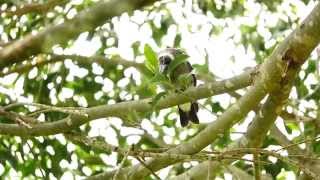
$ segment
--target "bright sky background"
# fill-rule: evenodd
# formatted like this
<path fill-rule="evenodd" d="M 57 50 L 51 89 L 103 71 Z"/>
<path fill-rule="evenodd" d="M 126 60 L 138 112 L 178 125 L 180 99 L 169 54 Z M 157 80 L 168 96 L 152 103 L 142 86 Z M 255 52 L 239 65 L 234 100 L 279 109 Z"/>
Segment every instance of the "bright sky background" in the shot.
<path fill-rule="evenodd" d="M 169 26 L 168 33 L 162 40 L 162 47 L 158 47 L 152 37 L 152 32 L 151 28 L 147 23 L 139 27 L 136 23 L 143 23 L 144 19 L 149 18 L 153 18 L 156 25 L 159 25 L 162 14 L 152 13 L 151 17 L 148 17 L 147 13 L 137 11 L 131 18 L 126 14 L 112 20 L 114 24 L 116 33 L 119 39 L 119 43 L 118 47 L 105 50 L 106 54 L 119 54 L 123 59 L 141 62 L 145 61 L 143 57 L 134 58 L 133 51 L 131 47 L 133 43 L 137 41 L 142 42 L 140 48 L 142 49 L 147 42 L 154 50 L 159 51 L 167 46 L 173 45 L 175 35 L 180 32 L 182 37 L 181 46 L 190 55 L 190 59 L 191 64 L 204 64 L 204 53 L 208 53 L 210 70 L 218 77 L 222 79 L 228 78 L 238 74 L 248 67 L 253 67 L 257 64 L 254 59 L 254 53 L 251 48 L 246 52 L 244 47 L 239 43 L 241 34 L 240 29 L 240 25 L 255 25 L 258 18 L 258 33 L 263 36 L 267 48 L 275 44 L 276 37 L 269 32 L 268 28 L 275 26 L 279 19 L 288 19 L 285 15 L 289 15 L 293 19 L 299 18 L 301 22 L 306 15 L 307 16 L 316 3 L 311 1 L 307 6 L 298 0 L 285 0 L 278 8 L 278 12 L 272 14 L 266 11 L 266 8 L 251 0 L 246 1 L 245 6 L 246 9 L 245 16 L 241 17 L 221 19 L 215 18 L 210 12 L 203 14 L 198 10 L 195 11 L 192 6 L 191 0 L 187 0 L 185 6 L 182 6 L 181 0 L 176 3 L 168 3 L 167 7 L 170 11 L 176 23 Z M 114 145 L 118 145 L 116 139 L 116 132 L 108 125 L 112 124 L 121 129 L 121 134 L 142 134 L 142 131 L 133 128 L 121 127 L 121 120 L 114 118 L 108 118 L 108 122 L 103 119 L 89 122 L 92 127 L 89 136 L 104 136 L 107 142 Z M 60 48 L 54 48 L 54 53 L 67 54 L 76 54 L 86 56 L 94 55 L 101 45 L 99 38 L 94 38 L 89 41 L 86 38 L 88 33 L 82 33 L 71 48 L 64 50 Z M 0 78 L 0 93 L 8 94 L 14 100 L 25 102 L 31 102 L 34 97 L 23 97 L 23 87 L 24 77 L 19 78 L 15 87 L 9 86 L 17 76 L 17 74 L 13 74 L 8 76 Z M 104 84 L 103 93 L 113 93 L 111 89 L 115 86 L 125 86 L 128 82 L 130 75 L 134 74 L 136 81 L 140 81 L 140 76 L 136 70 L 132 68 L 128 68 L 125 72 L 126 77 L 116 84 L 106 77 L 102 77 L 96 78 L 96 82 Z M 71 61 L 67 61 L 63 64 L 72 71 L 67 78 L 68 81 L 73 81 L 74 77 L 83 77 L 88 73 L 87 70 L 76 65 Z M 73 97 L 73 91 L 65 87 L 57 97 L 61 100 L 69 98 L 76 98 L 81 106 L 87 106 L 86 100 L 79 97 Z M 215 120 L 217 116 L 201 108 L 198 114 L 201 123 L 207 123 Z M 252 111 L 243 122 L 234 126 L 235 132 L 245 132 L 248 125 L 254 116 Z M 213 97 L 214 101 L 219 101 L 224 108 L 228 107 L 235 100 L 224 94 Z M 152 135 L 157 137 L 158 133 L 154 131 L 153 126 L 149 121 L 144 120 L 141 125 L 145 129 Z M 300 131 L 294 131 L 292 135 L 287 134 L 281 119 L 276 120 L 277 126 L 291 139 L 299 135 Z M 109 155 L 102 155 L 102 159 L 110 165 L 116 165 L 116 153 Z M 164 131 L 168 134 L 164 137 L 165 142 L 170 143 L 179 143 L 173 141 L 174 131 L 173 129 L 168 128 Z M 225 28 L 219 35 L 209 35 L 210 29 L 221 26 Z M 160 123 L 163 122 L 163 117 L 167 110 L 163 110 L 159 117 L 153 117 L 152 121 Z M 128 140 L 128 144 L 133 144 L 139 141 L 139 136 L 133 135 Z M 309 77 L 305 80 L 306 85 L 317 82 L 316 77 Z M 53 104 L 57 103 L 57 99 L 55 99 L 56 92 L 53 90 L 49 93 Z M 180 135 L 182 139 L 194 131 L 185 129 Z M 62 162 L 61 167 L 76 167 L 76 164 L 68 164 L 68 162 Z M 309 102 L 302 102 L 302 108 L 315 105 L 315 103 Z M 166 177 L 169 169 L 165 169 L 160 172 L 160 177 Z M 29 78 L 37 76 L 37 70 L 35 69 L 29 73 Z M 94 73 L 99 74 L 103 71 L 97 64 Z M 295 14 L 290 11 L 289 5 L 294 5 L 297 11 Z M 293 172 L 287 172 L 283 176 L 294 178 Z M 230 136 L 234 139 L 239 138 L 242 134 L 235 133 Z M 70 179 L 71 174 L 66 172 L 62 179 Z M 288 28 L 281 36 L 289 34 L 292 30 Z M 225 173 L 225 179 L 232 179 L 229 173 Z M 62 136 L 58 135 L 54 137 L 64 141 Z M 112 44 L 114 40 L 108 38 L 108 43 Z M 96 94 L 97 98 L 102 95 L 102 92 Z M 225 3 L 231 4 L 231 0 L 226 0 Z M 217 4 L 224 2 L 220 0 L 216 0 Z M 291 97 L 296 96 L 293 90 Z M 3 32 L 0 24 L 0 34 Z M 90 174 L 90 169 L 87 169 L 88 175 Z M 72 150 L 73 145 L 68 144 Z M 0 170 L 4 168 L 0 164 Z M 185 163 L 186 167 L 191 164 Z M 236 58 L 232 61 L 232 57 Z M 238 91 L 242 93 L 245 91 Z"/>

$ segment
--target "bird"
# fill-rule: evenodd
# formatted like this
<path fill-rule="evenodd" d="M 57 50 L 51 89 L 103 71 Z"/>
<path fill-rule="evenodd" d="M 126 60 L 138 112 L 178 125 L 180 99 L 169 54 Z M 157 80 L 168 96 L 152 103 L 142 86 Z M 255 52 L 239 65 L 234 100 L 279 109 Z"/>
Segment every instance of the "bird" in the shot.
<path fill-rule="evenodd" d="M 182 49 L 176 48 L 166 48 L 158 53 L 159 69 L 159 73 L 160 73 L 168 78 L 171 84 L 175 86 L 176 92 L 183 91 L 190 87 L 197 85 L 197 81 L 196 77 L 192 72 L 193 69 L 190 63 L 186 60 L 189 56 Z M 182 127 L 186 127 L 190 121 L 196 124 L 199 124 L 199 120 L 197 114 L 199 107 L 197 101 L 194 101 L 178 105 L 178 110 L 180 118 L 180 123 Z"/>

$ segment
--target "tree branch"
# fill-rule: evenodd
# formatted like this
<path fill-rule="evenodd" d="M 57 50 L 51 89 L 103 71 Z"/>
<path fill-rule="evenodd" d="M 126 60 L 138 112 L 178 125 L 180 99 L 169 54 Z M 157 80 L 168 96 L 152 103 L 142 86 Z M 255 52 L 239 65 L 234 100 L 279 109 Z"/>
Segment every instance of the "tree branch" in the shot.
<path fill-rule="evenodd" d="M 139 63 L 132 61 L 125 60 L 117 56 L 109 58 L 106 58 L 102 56 L 93 56 L 89 57 L 77 55 L 64 55 L 50 54 L 46 56 L 46 54 L 42 54 L 38 56 L 37 55 L 35 62 L 31 62 L 31 61 L 26 64 L 18 64 L 12 68 L 5 72 L 0 72 L 0 76 L 4 76 L 13 73 L 24 73 L 29 71 L 30 70 L 35 67 L 40 67 L 45 65 L 63 61 L 67 59 L 70 59 L 77 62 L 81 64 L 86 64 L 88 65 L 93 63 L 94 62 L 102 66 L 121 65 L 125 67 L 133 67 L 142 72 L 142 73 L 146 71 L 146 67 L 141 63 Z"/>
<path fill-rule="evenodd" d="M 4 14 L 3 13 L 7 16 L 15 16 L 13 15 L 21 16 L 28 13 L 44 13 L 51 9 L 55 6 L 68 2 L 69 1 L 63 0 L 49 0 L 48 2 L 44 4 L 36 3 L 26 4 L 21 7 L 19 7 L 15 10 L 14 11 L 10 10 L 6 10 L 2 11 L 0 9 L 0 14 Z"/>
<path fill-rule="evenodd" d="M 112 17 L 117 16 L 125 12 L 131 12 L 134 10 L 155 2 L 157 0 L 114 0 L 106 1 L 102 0 L 92 7 L 91 8 L 80 13 L 70 20 L 58 25 L 49 27 L 35 35 L 28 34 L 24 39 L 14 42 L 0 50 L 0 68 L 3 68 L 17 62 L 20 62 L 24 60 L 24 58 L 43 52 L 45 52 L 53 46 L 53 45 L 67 42 L 68 40 L 76 38 L 80 33 L 84 32 L 89 31 L 102 24 Z"/>
<path fill-rule="evenodd" d="M 152 157 L 162 157 L 172 159 L 182 160 L 187 161 L 192 160 L 201 161 L 209 159 L 221 159 L 219 160 L 228 159 L 240 159 L 252 162 L 251 160 L 244 159 L 241 157 L 245 154 L 253 154 L 257 153 L 262 155 L 266 155 L 276 157 L 282 160 L 292 162 L 286 157 L 284 157 L 277 153 L 276 152 L 259 149 L 253 148 L 247 148 L 235 149 L 228 151 L 217 151 L 211 152 L 203 151 L 199 153 L 192 155 L 177 154 L 173 154 L 166 152 L 155 152 L 146 150 L 138 149 L 133 146 L 129 149 L 123 149 L 108 144 L 100 140 L 95 139 L 86 137 L 81 135 L 73 134 L 66 134 L 67 138 L 76 143 L 82 143 L 92 148 L 104 151 L 108 153 L 111 151 L 113 151 L 125 156 L 129 156 L 128 155 L 141 158 Z M 120 175 L 121 168 L 115 171 L 115 175 L 109 174 L 113 176 Z M 120 165 L 121 167 L 121 162 Z"/>
<path fill-rule="evenodd" d="M 27 129 L 18 125 L 14 124 L 8 124 L 0 123 L 0 134 L 14 135 L 21 136 L 40 136 L 49 135 L 67 132 L 75 128 L 92 120 L 113 116 L 116 117 L 128 115 L 128 112 L 146 112 L 152 110 L 153 108 L 151 104 L 152 100 L 151 97 L 147 99 L 123 102 L 117 104 L 109 105 L 104 105 L 88 108 L 85 109 L 81 108 L 81 114 L 85 114 L 86 116 L 79 115 L 75 114 L 70 115 L 69 117 L 55 122 L 51 122 L 38 124 L 34 124 L 31 129 Z M 220 94 L 236 90 L 242 88 L 247 87 L 251 82 L 251 77 L 250 72 L 244 72 L 244 73 L 229 79 L 224 80 L 210 83 L 197 87 L 193 87 L 184 92 L 180 94 L 172 94 L 165 97 L 159 100 L 155 109 L 159 109 L 158 110 L 167 108 L 188 102 L 192 100 L 196 100 L 213 96 L 214 95 Z"/>
<path fill-rule="evenodd" d="M 261 66 L 253 87 L 250 88 L 246 94 L 239 99 L 237 103 L 233 105 L 222 114 L 217 120 L 210 124 L 201 132 L 187 142 L 169 150 L 170 153 L 185 154 L 193 154 L 198 152 L 219 137 L 219 134 L 230 128 L 234 124 L 244 117 L 252 109 L 258 105 L 267 92 L 272 92 L 278 89 L 280 89 L 282 84 L 287 82 L 290 76 L 290 69 L 298 69 L 307 58 L 319 42 L 320 38 L 320 5 L 318 4 L 313 10 L 311 14 L 307 17 L 297 29 L 293 32 L 275 49 L 271 55 Z M 161 158 L 157 158 L 148 161 L 147 163 L 150 168 L 155 171 L 177 162 L 176 160 Z M 142 179 L 150 173 L 142 165 L 137 165 L 126 171 L 131 175 L 130 179 Z"/>
<path fill-rule="evenodd" d="M 304 155 L 306 155 L 305 151 L 304 151 L 297 146 L 297 144 L 294 146 L 292 146 L 292 142 L 282 133 L 281 132 L 275 125 L 270 129 L 270 135 L 283 147 L 287 147 L 286 150 L 287 150 L 289 155 L 295 155 L 299 154 L 303 156 L 292 157 L 295 159 L 302 165 L 306 168 L 319 175 L 320 170 L 320 166 L 319 161 L 313 161 L 309 159 Z M 316 157 L 316 155 L 311 156 L 314 157 Z"/>

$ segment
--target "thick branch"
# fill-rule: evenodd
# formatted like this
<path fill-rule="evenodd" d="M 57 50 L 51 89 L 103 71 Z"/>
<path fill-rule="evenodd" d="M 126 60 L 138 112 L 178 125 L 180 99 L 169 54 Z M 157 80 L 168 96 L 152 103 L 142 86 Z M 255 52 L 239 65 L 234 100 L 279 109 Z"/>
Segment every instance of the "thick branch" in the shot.
<path fill-rule="evenodd" d="M 4 48 L 0 50 L 0 68 L 3 68 L 17 62 L 20 62 L 24 60 L 24 58 L 43 52 L 45 52 L 53 46 L 53 45 L 67 42 L 68 40 L 76 38 L 80 33 L 92 30 L 96 27 L 101 25 L 105 22 L 112 17 L 117 16 L 125 12 L 131 12 L 136 9 L 140 8 L 148 4 L 154 3 L 157 0 L 111 0 L 109 1 L 103 1 L 99 2 L 95 5 L 89 9 L 80 13 L 72 19 L 56 26 L 52 26 L 47 28 L 35 35 L 28 35 L 23 39 L 12 43 Z"/>
<path fill-rule="evenodd" d="M 86 116 L 77 115 L 75 114 L 65 119 L 54 122 L 38 124 L 32 125 L 32 129 L 27 129 L 21 126 L 14 124 L 8 124 L 0 123 L 0 134 L 4 134 L 22 136 L 38 136 L 55 134 L 67 132 L 71 130 L 76 127 L 95 119 L 113 116 L 117 117 L 126 115 L 130 112 L 144 112 L 152 110 L 151 99 L 143 99 L 145 100 L 140 100 L 124 102 L 112 105 L 104 105 L 81 110 L 83 114 L 86 114 Z M 162 99 L 157 103 L 156 109 L 163 109 L 188 102 L 191 100 L 196 100 L 213 96 L 214 95 L 220 94 L 236 90 L 242 88 L 247 87 L 251 82 L 251 78 L 250 73 L 246 72 L 238 76 L 222 81 L 215 82 L 200 86 L 195 88 L 191 88 L 186 91 L 182 94 L 173 94 L 169 95 Z"/>
<path fill-rule="evenodd" d="M 282 85 L 280 89 L 270 94 L 267 100 L 263 105 L 258 113 L 248 128 L 247 132 L 243 136 L 233 143 L 229 145 L 226 149 L 226 151 L 238 148 L 259 147 L 261 142 L 265 137 L 268 131 L 276 119 L 276 118 L 281 111 L 282 110 L 282 106 L 285 102 L 290 92 L 294 78 L 299 69 L 297 66 L 297 68 L 288 70 L 288 79 L 287 83 Z M 193 171 L 199 168 L 199 174 L 202 174 L 204 180 L 207 178 L 207 173 L 208 169 L 213 174 L 217 173 L 218 169 L 217 166 L 210 167 L 208 162 L 204 162 L 194 167 L 178 176 L 172 179 L 181 179 L 181 177 L 185 177 L 188 174 L 192 174 L 188 171 Z M 225 160 L 221 162 L 224 164 L 230 164 L 235 160 Z M 190 176 L 193 178 L 193 175 Z"/>
<path fill-rule="evenodd" d="M 292 65 L 289 64 L 282 76 L 283 78 L 280 82 L 278 87 L 272 91 L 266 102 L 263 106 L 261 110 L 250 125 L 245 135 L 230 146 L 227 149 L 239 148 L 244 147 L 258 147 L 260 146 L 268 131 L 270 129 L 277 117 L 282 112 L 282 108 L 290 92 L 292 85 L 294 79 L 301 65 L 307 58 L 299 59 L 291 57 L 291 61 L 299 60 L 298 64 L 294 62 L 288 62 L 291 63 L 295 63 Z M 318 26 L 320 26 L 320 16 L 318 12 L 320 11 L 319 3 L 313 11 L 309 16 L 302 24 L 301 28 L 297 30 L 288 37 L 283 43 L 289 42 L 293 43 L 286 48 L 280 46 L 276 51 L 276 53 L 279 48 L 284 49 L 289 49 L 292 47 L 298 48 L 297 45 L 298 44 L 302 45 L 300 41 L 295 40 L 301 35 L 301 38 L 312 37 L 319 41 L 319 34 L 313 34 L 309 29 L 304 33 L 300 31 L 304 29 L 304 24 L 312 24 L 308 27 L 313 28 L 313 22 L 316 21 Z M 293 52 L 292 48 L 289 53 L 296 57 L 306 57 L 306 53 L 310 53 L 312 49 L 305 49 L 305 53 L 299 50 Z M 202 167 L 202 174 L 207 174 L 205 173 L 209 167 L 207 161 L 198 165 Z M 311 46 L 310 44 L 307 46 L 313 48 L 318 44 L 312 41 Z M 189 173 L 188 171 L 177 177 L 177 180 L 180 176 L 182 177 Z M 218 171 L 214 166 L 211 170 L 212 172 Z M 228 160 L 223 163 L 231 163 L 233 160 Z M 195 167 L 190 170 L 197 169 L 197 167 Z M 318 171 L 310 170 L 315 173 Z M 285 57 L 288 52 L 288 50 L 285 54 Z"/>

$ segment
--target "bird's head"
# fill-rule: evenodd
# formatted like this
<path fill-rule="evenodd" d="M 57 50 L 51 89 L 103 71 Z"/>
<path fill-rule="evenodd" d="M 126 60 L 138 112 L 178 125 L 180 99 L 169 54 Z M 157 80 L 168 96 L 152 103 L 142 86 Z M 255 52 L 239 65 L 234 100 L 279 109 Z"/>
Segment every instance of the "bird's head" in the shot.
<path fill-rule="evenodd" d="M 166 73 L 170 64 L 173 60 L 179 56 L 187 56 L 186 54 L 183 50 L 175 48 L 166 48 L 158 53 L 159 67 L 159 68 L 160 73 Z"/>

